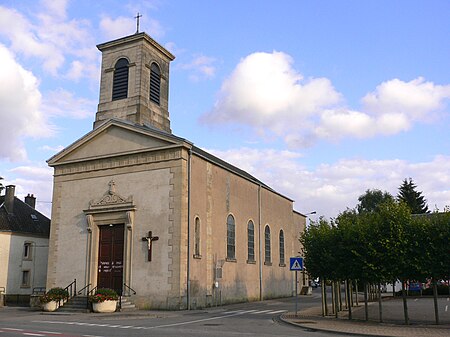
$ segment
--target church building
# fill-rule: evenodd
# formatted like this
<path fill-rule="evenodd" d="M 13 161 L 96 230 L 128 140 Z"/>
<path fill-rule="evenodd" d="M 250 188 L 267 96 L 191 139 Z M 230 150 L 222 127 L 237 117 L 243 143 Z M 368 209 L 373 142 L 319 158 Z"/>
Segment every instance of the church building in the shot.
<path fill-rule="evenodd" d="M 169 66 L 174 56 L 144 32 L 97 45 L 102 54 L 100 97 L 93 130 L 48 160 L 48 165 L 54 168 L 53 198 L 47 280 L 47 289 L 66 286 L 76 279 L 78 289 L 111 288 L 127 296 L 139 308 L 183 309 L 206 307 L 220 304 L 292 296 L 295 288 L 295 276 L 289 267 L 289 257 L 298 255 L 301 250 L 298 238 L 305 225 L 305 216 L 295 211 L 291 200 L 248 173 L 201 149 L 188 140 L 172 134 L 168 110 Z M 304 275 L 299 278 L 300 286 L 305 280 Z"/>

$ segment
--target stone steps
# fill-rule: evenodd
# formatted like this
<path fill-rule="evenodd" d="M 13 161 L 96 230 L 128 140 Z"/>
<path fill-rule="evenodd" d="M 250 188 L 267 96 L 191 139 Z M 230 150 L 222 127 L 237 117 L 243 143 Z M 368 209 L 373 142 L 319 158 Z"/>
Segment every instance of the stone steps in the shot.
<path fill-rule="evenodd" d="M 72 298 L 57 309 L 58 312 L 89 312 L 90 310 L 87 305 L 87 296 L 77 296 Z"/>
<path fill-rule="evenodd" d="M 138 310 L 135 305 L 135 304 L 131 302 L 129 298 L 127 297 L 122 296 L 121 299 L 121 308 L 118 310 L 123 311 L 133 311 Z"/>

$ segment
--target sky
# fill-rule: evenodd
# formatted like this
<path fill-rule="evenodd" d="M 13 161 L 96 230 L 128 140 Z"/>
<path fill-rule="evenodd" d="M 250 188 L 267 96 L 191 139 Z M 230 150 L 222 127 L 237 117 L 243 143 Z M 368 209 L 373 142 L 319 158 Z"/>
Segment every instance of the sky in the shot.
<path fill-rule="evenodd" d="M 136 33 L 136 13 L 141 13 L 140 28 L 173 53 L 177 58 L 171 63 L 169 109 L 173 133 L 245 170 L 276 190 L 294 200 L 294 209 L 305 214 L 315 211 L 314 220 L 321 216 L 333 218 L 346 209 L 356 207 L 359 197 L 368 189 L 379 189 L 396 195 L 404 178 L 411 178 L 425 197 L 431 210 L 444 208 L 450 201 L 450 6 L 449 0 L 408 1 L 374 0 L 310 1 L 294 0 L 276 1 L 262 0 L 192 1 L 172 0 L 138 1 L 0 0 L 0 176 L 2 185 L 16 184 L 16 195 L 21 198 L 32 192 L 37 198 L 37 209 L 50 217 L 52 196 L 52 170 L 45 161 L 92 129 L 98 102 L 101 56 L 95 45 Z"/>

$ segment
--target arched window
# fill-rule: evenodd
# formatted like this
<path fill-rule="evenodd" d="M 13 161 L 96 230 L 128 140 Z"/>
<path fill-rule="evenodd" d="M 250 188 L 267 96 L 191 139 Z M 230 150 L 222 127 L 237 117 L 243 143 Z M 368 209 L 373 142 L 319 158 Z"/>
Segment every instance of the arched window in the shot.
<path fill-rule="evenodd" d="M 127 98 L 128 90 L 128 81 L 129 69 L 128 64 L 129 66 L 128 59 L 122 58 L 117 61 L 114 69 L 113 86 L 112 96 L 112 100 L 117 100 Z"/>
<path fill-rule="evenodd" d="M 200 220 L 197 216 L 195 219 L 194 238 L 194 256 L 198 258 L 201 257 L 200 250 Z"/>
<path fill-rule="evenodd" d="M 161 73 L 160 69 L 156 63 L 152 63 L 151 65 L 150 80 L 150 100 L 155 103 L 159 105 L 160 104 L 160 100 L 161 78 Z"/>
<path fill-rule="evenodd" d="M 283 230 L 280 230 L 279 237 L 279 250 L 280 262 L 280 266 L 285 266 L 285 255 L 284 238 L 284 234 Z"/>
<path fill-rule="evenodd" d="M 267 225 L 266 225 L 264 234 L 265 240 L 265 257 L 264 264 L 266 264 L 270 265 L 271 263 L 271 244 L 270 239 L 271 241 L 270 234 L 270 227 Z"/>
<path fill-rule="evenodd" d="M 248 223 L 247 233 L 248 235 L 248 262 L 253 262 L 255 261 L 254 244 L 254 225 L 252 221 L 250 220 Z"/>
<path fill-rule="evenodd" d="M 228 215 L 227 220 L 227 259 L 235 259 L 235 221 L 233 216 L 232 215 Z"/>

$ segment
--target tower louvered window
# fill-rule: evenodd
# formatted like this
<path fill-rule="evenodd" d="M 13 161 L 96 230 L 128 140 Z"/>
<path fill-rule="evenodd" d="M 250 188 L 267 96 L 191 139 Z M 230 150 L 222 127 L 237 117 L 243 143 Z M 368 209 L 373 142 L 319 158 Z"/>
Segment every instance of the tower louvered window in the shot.
<path fill-rule="evenodd" d="M 160 69 L 156 63 L 152 63 L 151 67 L 150 80 L 150 100 L 155 103 L 159 105 L 160 104 L 160 100 L 161 78 L 161 74 Z"/>
<path fill-rule="evenodd" d="M 127 98 L 128 90 L 128 86 L 129 64 L 127 60 L 122 58 L 117 61 L 115 66 L 113 82 L 112 100 L 117 100 Z"/>

